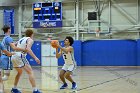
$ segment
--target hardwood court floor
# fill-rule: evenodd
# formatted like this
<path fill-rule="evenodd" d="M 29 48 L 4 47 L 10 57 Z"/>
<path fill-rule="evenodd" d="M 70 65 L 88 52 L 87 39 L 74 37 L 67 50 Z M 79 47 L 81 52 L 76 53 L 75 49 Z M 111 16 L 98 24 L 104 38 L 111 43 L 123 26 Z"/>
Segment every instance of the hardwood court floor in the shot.
<path fill-rule="evenodd" d="M 59 88 L 61 85 L 61 83 L 59 79 L 58 78 L 59 70 L 62 68 L 54 67 L 33 67 L 34 72 L 36 80 L 37 86 L 43 93 L 140 93 L 140 68 L 136 67 L 129 68 L 117 67 L 78 67 L 73 74 L 74 81 L 75 80 L 77 81 L 78 87 L 77 91 L 73 92 L 70 88 L 71 88 L 71 85 L 68 81 L 69 85 L 68 89 L 63 90 L 59 90 Z M 20 80 L 19 84 L 18 84 L 21 89 L 22 87 L 22 92 L 25 93 L 32 93 L 31 85 L 30 85 L 27 74 L 24 72 Z M 12 70 L 11 73 L 9 80 L 4 82 L 5 86 L 5 93 L 10 93 L 10 91 L 13 86 L 14 79 L 16 72 L 15 70 Z"/>

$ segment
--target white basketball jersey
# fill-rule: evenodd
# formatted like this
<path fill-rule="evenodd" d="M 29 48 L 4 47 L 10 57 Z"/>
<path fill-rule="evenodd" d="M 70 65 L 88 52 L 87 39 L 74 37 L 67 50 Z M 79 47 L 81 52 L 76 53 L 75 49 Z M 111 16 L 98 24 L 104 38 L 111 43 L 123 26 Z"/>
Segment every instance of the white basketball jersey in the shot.
<path fill-rule="evenodd" d="M 65 61 L 65 64 L 75 64 L 74 53 L 75 52 L 70 53 L 72 52 L 64 53 L 66 52 L 62 52 L 64 61 Z"/>
<path fill-rule="evenodd" d="M 24 37 L 20 39 L 17 44 L 17 47 L 24 49 L 27 47 L 27 40 L 31 37 Z"/>

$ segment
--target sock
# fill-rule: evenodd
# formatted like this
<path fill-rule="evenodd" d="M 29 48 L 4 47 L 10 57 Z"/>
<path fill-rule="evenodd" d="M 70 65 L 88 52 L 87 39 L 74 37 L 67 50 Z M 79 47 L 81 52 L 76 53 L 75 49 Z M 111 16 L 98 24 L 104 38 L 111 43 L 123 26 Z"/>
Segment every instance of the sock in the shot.
<path fill-rule="evenodd" d="M 3 90 L 0 90 L 0 93 L 4 93 Z"/>
<path fill-rule="evenodd" d="M 8 80 L 8 76 L 6 75 L 5 74 L 2 78 L 3 82 L 4 81 Z"/>
<path fill-rule="evenodd" d="M 35 87 L 33 87 L 33 91 L 36 91 L 39 90 Z"/>
<path fill-rule="evenodd" d="M 15 89 L 17 89 L 17 86 L 12 87 Z"/>

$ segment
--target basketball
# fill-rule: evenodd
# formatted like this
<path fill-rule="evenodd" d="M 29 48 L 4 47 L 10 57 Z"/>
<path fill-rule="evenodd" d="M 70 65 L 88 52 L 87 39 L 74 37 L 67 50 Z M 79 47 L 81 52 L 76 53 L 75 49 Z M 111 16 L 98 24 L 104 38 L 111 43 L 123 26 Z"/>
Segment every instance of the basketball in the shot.
<path fill-rule="evenodd" d="M 51 45 L 53 48 L 57 48 L 58 46 L 57 47 L 58 40 L 53 40 L 51 41 Z"/>

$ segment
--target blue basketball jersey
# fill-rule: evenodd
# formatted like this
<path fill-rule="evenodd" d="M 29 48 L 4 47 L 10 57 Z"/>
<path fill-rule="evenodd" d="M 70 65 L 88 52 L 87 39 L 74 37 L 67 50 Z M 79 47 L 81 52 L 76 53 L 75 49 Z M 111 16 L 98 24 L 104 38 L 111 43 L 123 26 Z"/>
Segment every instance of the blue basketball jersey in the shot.
<path fill-rule="evenodd" d="M 0 42 L 0 50 L 6 50 L 2 44 Z"/>
<path fill-rule="evenodd" d="M 12 50 L 10 46 L 10 43 L 13 43 L 13 40 L 10 36 L 6 35 L 3 39 L 1 44 L 6 48 L 6 50 L 11 52 Z"/>
<path fill-rule="evenodd" d="M 1 65 L 2 69 L 7 70 L 12 70 L 13 69 L 13 65 L 11 61 L 11 57 L 9 57 L 3 53 L 1 57 L 1 62 L 0 67 Z M 5 49 L 6 50 L 10 52 L 12 51 L 12 48 L 10 47 L 10 43 L 13 43 L 13 40 L 10 36 L 6 35 L 3 39 L 1 43 L 2 45 Z"/>

